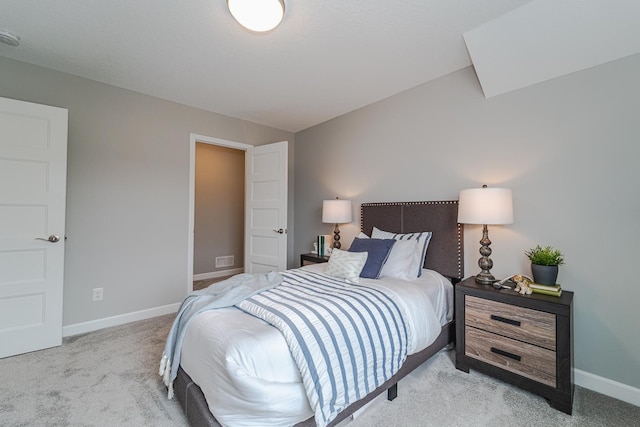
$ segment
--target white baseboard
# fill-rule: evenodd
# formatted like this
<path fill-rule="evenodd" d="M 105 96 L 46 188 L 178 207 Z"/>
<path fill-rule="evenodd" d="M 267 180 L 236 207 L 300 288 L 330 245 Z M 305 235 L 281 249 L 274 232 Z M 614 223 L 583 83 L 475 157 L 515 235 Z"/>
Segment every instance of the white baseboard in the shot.
<path fill-rule="evenodd" d="M 626 402 L 640 407 L 640 389 L 584 371 L 578 369 L 574 369 L 574 383 L 577 385 L 597 392 Z"/>
<path fill-rule="evenodd" d="M 143 320 L 163 315 L 177 312 L 180 307 L 181 303 L 167 305 L 153 308 L 125 314 L 76 324 L 68 325 L 63 327 L 63 337 L 71 336 L 94 331 L 109 327 L 122 325 L 128 323 L 136 321 Z"/>
<path fill-rule="evenodd" d="M 109 327 L 121 325 L 132 322 L 151 318 L 163 315 L 177 312 L 181 303 L 167 305 L 153 308 L 125 314 L 76 324 L 68 325 L 63 327 L 63 337 L 71 336 L 94 331 Z M 194 275 L 192 280 L 203 280 L 237 274 L 245 272 L 243 268 L 237 268 Z"/>
<path fill-rule="evenodd" d="M 193 281 L 200 280 L 205 280 L 215 278 L 243 273 L 245 268 L 235 268 L 237 269 L 232 269 L 216 271 L 212 272 L 197 274 L 193 274 Z"/>

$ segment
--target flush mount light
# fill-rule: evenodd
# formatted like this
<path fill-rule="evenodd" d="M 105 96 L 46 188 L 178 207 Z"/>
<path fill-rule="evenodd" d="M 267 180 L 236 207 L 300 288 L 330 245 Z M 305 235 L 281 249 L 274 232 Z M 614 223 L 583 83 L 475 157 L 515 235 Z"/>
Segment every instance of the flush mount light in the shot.
<path fill-rule="evenodd" d="M 0 30 L 0 42 L 1 42 L 10 46 L 18 46 L 20 41 L 19 37 L 5 30 Z"/>
<path fill-rule="evenodd" d="M 265 32 L 273 29 L 279 25 L 283 18 L 285 6 L 283 0 L 227 0 L 227 4 L 230 12 L 236 21 L 249 30 L 257 32 Z"/>

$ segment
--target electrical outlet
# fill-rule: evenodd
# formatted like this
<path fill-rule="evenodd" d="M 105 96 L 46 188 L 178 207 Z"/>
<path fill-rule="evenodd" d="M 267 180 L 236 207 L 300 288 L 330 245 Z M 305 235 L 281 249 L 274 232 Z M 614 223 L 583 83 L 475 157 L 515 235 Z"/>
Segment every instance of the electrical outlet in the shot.
<path fill-rule="evenodd" d="M 103 288 L 94 288 L 93 291 L 93 302 L 99 301 L 103 300 Z"/>

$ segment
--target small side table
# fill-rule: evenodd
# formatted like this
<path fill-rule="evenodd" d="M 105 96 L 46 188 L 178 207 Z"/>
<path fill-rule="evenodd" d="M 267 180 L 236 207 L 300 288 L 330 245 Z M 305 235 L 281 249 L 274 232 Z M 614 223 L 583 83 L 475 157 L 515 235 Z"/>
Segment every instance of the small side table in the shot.
<path fill-rule="evenodd" d="M 300 262 L 301 266 L 303 266 L 311 264 L 321 263 L 325 263 L 329 261 L 329 256 L 320 256 L 314 253 L 306 253 L 300 255 Z"/>
<path fill-rule="evenodd" d="M 456 351 L 456 368 L 467 373 L 470 368 L 502 380 L 546 398 L 553 407 L 568 414 L 572 413 L 574 385 L 573 380 L 573 318 L 572 314 L 573 292 L 564 291 L 560 297 L 537 294 L 521 295 L 511 290 L 494 288 L 476 283 L 473 276 L 455 285 Z"/>

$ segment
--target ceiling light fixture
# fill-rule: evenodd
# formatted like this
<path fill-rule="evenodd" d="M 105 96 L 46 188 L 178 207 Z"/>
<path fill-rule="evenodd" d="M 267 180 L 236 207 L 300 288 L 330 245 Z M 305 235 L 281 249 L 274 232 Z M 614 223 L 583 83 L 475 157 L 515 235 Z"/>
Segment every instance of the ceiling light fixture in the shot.
<path fill-rule="evenodd" d="M 280 24 L 283 19 L 285 7 L 284 0 L 227 0 L 227 4 L 230 12 L 236 21 L 244 27 L 252 31 L 259 32 L 264 32 L 272 30 Z"/>
<path fill-rule="evenodd" d="M 17 36 L 5 30 L 0 30 L 0 42 L 1 42 L 10 46 L 18 46 L 20 42 L 20 38 Z"/>

